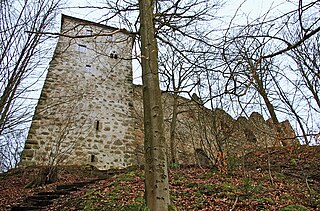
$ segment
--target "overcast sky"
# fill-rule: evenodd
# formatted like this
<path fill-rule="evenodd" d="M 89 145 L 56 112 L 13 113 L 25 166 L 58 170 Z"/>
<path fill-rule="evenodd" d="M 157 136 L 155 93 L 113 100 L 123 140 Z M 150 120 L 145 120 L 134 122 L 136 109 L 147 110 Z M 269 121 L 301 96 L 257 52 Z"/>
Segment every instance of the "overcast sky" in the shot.
<path fill-rule="evenodd" d="M 217 16 L 227 16 L 232 17 L 241 4 L 241 7 L 238 12 L 239 16 L 240 15 L 237 21 L 245 21 L 240 18 L 241 14 L 248 14 L 251 19 L 255 19 L 255 18 L 260 16 L 270 9 L 270 8 L 274 8 L 273 14 L 276 13 L 284 13 L 289 10 L 293 9 L 293 4 L 291 8 L 287 0 L 227 0 L 222 9 L 218 12 Z M 89 20 L 96 21 L 103 15 L 103 10 L 75 9 L 77 8 L 69 9 L 71 8 L 63 10 L 63 13 L 69 15 Z M 90 5 L 103 6 L 103 4 L 98 2 L 103 2 L 103 0 L 69 0 L 70 7 L 78 7 Z"/>

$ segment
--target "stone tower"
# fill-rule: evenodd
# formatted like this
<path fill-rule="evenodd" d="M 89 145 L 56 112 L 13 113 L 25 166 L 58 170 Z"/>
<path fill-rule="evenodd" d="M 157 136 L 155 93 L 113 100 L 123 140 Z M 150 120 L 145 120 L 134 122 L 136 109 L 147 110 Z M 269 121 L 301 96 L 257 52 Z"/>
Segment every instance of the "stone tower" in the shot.
<path fill-rule="evenodd" d="M 39 100 L 21 159 L 20 165 L 26 166 L 33 165 L 50 165 L 67 163 L 69 165 L 81 165 L 90 164 L 100 169 L 123 168 L 131 164 L 131 155 L 129 147 L 134 138 L 133 134 L 134 124 L 132 117 L 132 70 L 131 57 L 133 41 L 133 37 L 129 32 L 68 16 L 62 14 L 61 32 L 48 72 L 42 92 Z"/>

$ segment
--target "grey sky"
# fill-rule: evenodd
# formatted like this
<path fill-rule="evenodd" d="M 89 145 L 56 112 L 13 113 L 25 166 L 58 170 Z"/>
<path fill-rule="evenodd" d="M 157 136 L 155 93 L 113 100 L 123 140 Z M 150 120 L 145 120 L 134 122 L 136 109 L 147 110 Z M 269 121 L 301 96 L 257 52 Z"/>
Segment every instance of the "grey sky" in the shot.
<path fill-rule="evenodd" d="M 238 11 L 239 17 L 236 21 L 246 21 L 242 15 L 244 14 L 248 14 L 250 19 L 254 19 L 260 16 L 266 12 L 271 8 L 275 9 L 276 13 L 284 13 L 294 8 L 293 5 L 286 0 L 273 0 L 275 1 L 269 0 L 228 0 L 224 5 L 224 6 L 218 13 L 219 16 L 226 16 L 226 21 L 231 17 L 235 14 L 236 10 L 240 7 Z M 65 9 L 62 13 L 80 18 L 86 19 L 94 21 L 98 20 L 103 15 L 103 11 L 94 9 L 95 10 L 71 8 L 73 9 Z M 70 7 L 81 7 L 89 5 L 99 6 L 103 6 L 103 4 L 101 0 L 87 1 L 89 0 L 69 0 L 70 3 Z"/>

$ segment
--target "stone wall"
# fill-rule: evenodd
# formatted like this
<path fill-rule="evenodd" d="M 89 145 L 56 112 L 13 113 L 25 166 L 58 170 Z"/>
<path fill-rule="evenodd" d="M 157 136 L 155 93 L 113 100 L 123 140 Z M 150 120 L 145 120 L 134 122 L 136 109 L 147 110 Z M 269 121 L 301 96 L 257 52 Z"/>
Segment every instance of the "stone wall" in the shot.
<path fill-rule="evenodd" d="M 253 112 L 248 118 L 244 117 L 240 117 L 235 120 L 228 114 L 224 110 L 220 109 L 211 110 L 206 108 L 194 101 L 178 96 L 178 112 L 176 132 L 176 143 L 175 147 L 177 151 L 178 162 L 186 164 L 194 164 L 198 162 L 197 153 L 200 149 L 205 153 L 214 164 L 219 155 L 220 150 L 227 156 L 240 156 L 257 148 L 261 148 L 278 146 L 282 146 L 282 141 L 285 139 L 288 145 L 298 144 L 298 140 L 295 138 L 295 134 L 288 120 L 281 124 L 286 126 L 287 130 L 279 137 L 270 120 L 266 121 L 259 113 Z M 134 157 L 138 165 L 143 162 L 143 116 L 142 93 L 142 86 L 134 85 L 133 104 L 134 102 L 134 112 L 133 116 L 135 120 L 135 140 L 133 143 L 136 150 Z M 172 120 L 173 102 L 173 94 L 163 92 L 162 96 L 165 124 L 165 132 L 167 144 L 169 161 L 170 159 L 170 124 Z"/>
<path fill-rule="evenodd" d="M 142 86 L 132 84 L 131 54 L 133 37 L 127 32 L 91 22 L 63 15 L 60 36 L 35 113 L 23 153 L 20 165 L 50 165 L 55 164 L 82 165 L 90 164 L 100 169 L 121 168 L 136 164 L 143 165 L 143 113 Z M 249 118 L 241 117 L 236 120 L 221 109 L 210 110 L 200 105 L 196 95 L 192 101 L 177 95 L 177 109 L 178 113 L 175 134 L 175 142 L 173 146 L 177 154 L 178 162 L 186 164 L 205 163 L 207 157 L 214 165 L 223 151 L 225 155 L 241 155 L 258 147 L 275 146 L 282 145 L 272 123 L 266 122 L 260 114 L 253 112 Z M 170 161 L 170 127 L 173 114 L 174 95 L 163 91 L 162 96 L 168 154 Z M 296 142 L 295 136 L 289 122 L 285 122 L 281 140 L 289 144 Z"/>
<path fill-rule="evenodd" d="M 130 150 L 127 146 L 133 139 L 132 98 L 132 71 L 131 62 L 132 36 L 127 32 L 102 25 L 66 16 L 62 16 L 61 34 L 52 60 L 50 64 L 46 80 L 36 110 L 22 156 L 21 165 L 45 165 L 64 162 L 68 164 L 92 164 L 102 169 L 126 167 L 130 161 Z"/>

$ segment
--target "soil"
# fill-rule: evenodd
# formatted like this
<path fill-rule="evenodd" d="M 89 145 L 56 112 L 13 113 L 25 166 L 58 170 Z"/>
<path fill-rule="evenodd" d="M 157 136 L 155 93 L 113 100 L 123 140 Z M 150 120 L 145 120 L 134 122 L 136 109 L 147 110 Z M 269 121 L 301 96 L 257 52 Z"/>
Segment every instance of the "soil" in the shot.
<path fill-rule="evenodd" d="M 257 150 L 241 158 L 228 158 L 228 174 L 221 174 L 213 169 L 196 166 L 175 166 L 169 169 L 171 202 L 177 210 L 320 210 L 320 146 L 307 147 L 302 146 L 293 148 L 273 148 Z M 39 167 L 13 169 L 6 173 L 0 174 L 0 210 L 114 210 L 145 210 L 144 199 L 144 170 L 137 168 L 121 170 L 100 171 L 90 166 L 70 166 L 58 168 L 58 181 L 33 188 L 24 188 L 38 175 Z"/>

